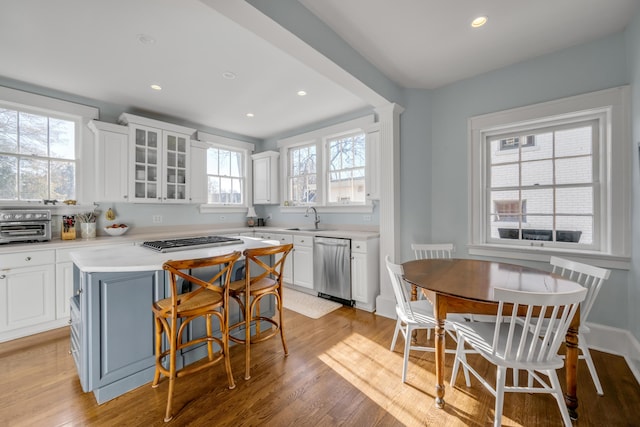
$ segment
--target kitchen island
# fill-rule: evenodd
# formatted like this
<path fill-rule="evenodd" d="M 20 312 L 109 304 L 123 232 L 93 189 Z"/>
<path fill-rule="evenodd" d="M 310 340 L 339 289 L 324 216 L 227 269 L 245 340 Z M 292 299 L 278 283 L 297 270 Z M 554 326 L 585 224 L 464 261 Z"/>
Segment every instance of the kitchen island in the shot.
<path fill-rule="evenodd" d="M 154 323 L 151 308 L 151 302 L 169 296 L 168 281 L 162 267 L 164 261 L 208 257 L 279 243 L 242 236 L 242 243 L 162 253 L 137 245 L 96 250 L 85 250 L 71 253 L 71 258 L 74 263 L 74 295 L 71 300 L 71 348 L 83 391 L 93 392 L 99 404 L 152 381 L 155 368 L 154 343 Z M 179 364 L 184 365 L 195 362 L 206 355 L 206 345 L 182 352 L 178 360 Z M 193 337 L 204 331 L 204 321 L 199 322 L 194 321 L 188 333 Z M 232 323 L 241 319 L 237 305 L 230 306 L 230 319 Z M 266 313 L 275 311 L 271 301 L 260 308 Z M 242 276 L 242 272 L 237 273 L 244 263 L 238 262 L 234 271 L 234 280 Z M 188 291 L 189 284 L 184 284 L 183 291 Z"/>

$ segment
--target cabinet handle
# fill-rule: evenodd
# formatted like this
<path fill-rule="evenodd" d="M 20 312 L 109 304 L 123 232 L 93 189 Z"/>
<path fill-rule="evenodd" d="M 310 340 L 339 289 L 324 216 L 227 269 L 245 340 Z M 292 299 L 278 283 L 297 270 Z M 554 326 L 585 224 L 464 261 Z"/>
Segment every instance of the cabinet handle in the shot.
<path fill-rule="evenodd" d="M 5 279 L 6 277 L 6 275 L 2 274 L 1 276 L 0 274 L 0 279 Z"/>
<path fill-rule="evenodd" d="M 25 261 L 30 261 L 32 258 L 29 256 L 28 255 L 25 259 Z"/>

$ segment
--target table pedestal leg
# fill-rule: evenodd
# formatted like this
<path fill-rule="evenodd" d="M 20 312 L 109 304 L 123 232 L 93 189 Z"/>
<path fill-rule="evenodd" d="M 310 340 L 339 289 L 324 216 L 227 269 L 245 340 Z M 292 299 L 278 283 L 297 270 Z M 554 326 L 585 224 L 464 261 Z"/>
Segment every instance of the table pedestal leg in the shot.
<path fill-rule="evenodd" d="M 578 327 L 572 324 L 566 335 L 566 351 L 565 360 L 566 382 L 565 402 L 569 412 L 570 417 L 573 421 L 578 419 L 577 406 L 578 408 L 577 391 L 577 365 L 579 348 L 578 350 Z M 580 315 L 577 313 L 576 317 Z"/>
<path fill-rule="evenodd" d="M 435 349 L 436 371 L 436 395 L 435 404 L 437 408 L 442 409 L 445 405 L 444 394 L 445 396 L 444 375 L 445 341 L 445 326 L 446 312 L 440 306 L 439 297 L 436 296 L 434 307 L 436 321 L 435 334 Z"/>

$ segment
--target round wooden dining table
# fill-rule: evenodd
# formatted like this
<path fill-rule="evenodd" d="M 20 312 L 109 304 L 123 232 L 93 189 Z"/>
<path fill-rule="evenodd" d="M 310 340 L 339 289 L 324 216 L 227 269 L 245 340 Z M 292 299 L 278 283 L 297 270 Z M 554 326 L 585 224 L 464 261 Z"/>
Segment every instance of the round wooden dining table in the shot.
<path fill-rule="evenodd" d="M 416 298 L 416 288 L 420 289 L 433 305 L 436 322 L 435 335 L 436 389 L 435 403 L 438 408 L 443 408 L 445 404 L 444 367 L 445 345 L 445 334 L 444 323 L 448 313 L 460 313 L 496 315 L 498 302 L 494 297 L 494 288 L 502 288 L 534 292 L 565 292 L 581 288 L 580 284 L 549 272 L 511 264 L 491 261 L 464 259 L 430 259 L 408 261 L 403 264 L 405 280 L 413 286 L 412 299 Z M 577 419 L 577 376 L 579 309 L 566 334 L 566 352 L 565 357 L 566 379 L 565 401 L 572 419 Z"/>

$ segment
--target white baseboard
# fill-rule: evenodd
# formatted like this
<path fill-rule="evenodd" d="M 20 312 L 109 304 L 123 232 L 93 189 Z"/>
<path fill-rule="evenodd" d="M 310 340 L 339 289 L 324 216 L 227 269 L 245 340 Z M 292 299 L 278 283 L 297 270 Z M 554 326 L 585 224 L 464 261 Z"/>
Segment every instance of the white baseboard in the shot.
<path fill-rule="evenodd" d="M 587 322 L 590 332 L 587 336 L 588 346 L 595 350 L 617 355 L 624 357 L 637 382 L 640 384 L 640 343 L 633 334 L 626 330 L 593 323 Z"/>

